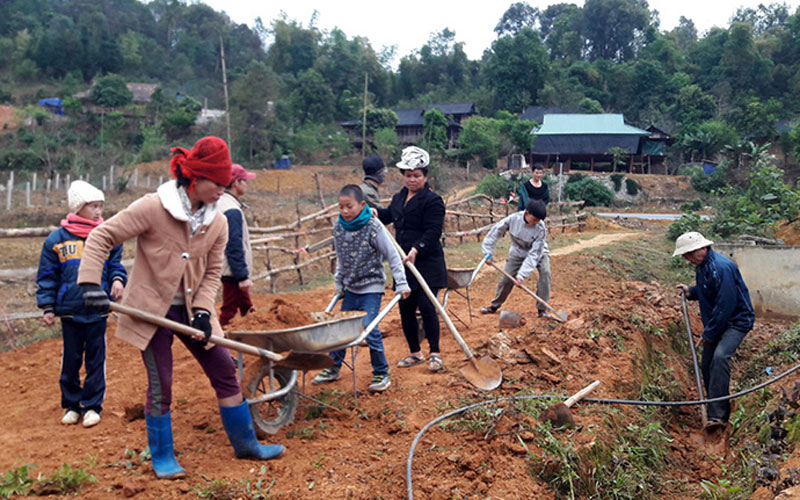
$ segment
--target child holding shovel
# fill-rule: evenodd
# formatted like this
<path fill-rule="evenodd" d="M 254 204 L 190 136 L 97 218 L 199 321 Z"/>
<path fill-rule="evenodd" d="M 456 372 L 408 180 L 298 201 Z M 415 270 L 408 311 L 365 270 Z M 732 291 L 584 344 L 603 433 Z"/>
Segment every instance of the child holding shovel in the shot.
<path fill-rule="evenodd" d="M 62 406 L 66 411 L 61 421 L 65 426 L 79 423 L 83 412 L 83 427 L 91 427 L 99 423 L 106 389 L 105 368 L 107 313 L 97 313 L 86 308 L 77 279 L 86 239 L 103 221 L 104 193 L 85 181 L 73 181 L 68 191 L 69 214 L 61 222 L 61 227 L 50 234 L 43 245 L 37 277 L 37 305 L 44 310 L 43 321 L 49 326 L 55 324 L 56 315 L 61 318 L 63 344 L 60 381 Z M 109 294 L 115 300 L 121 299 L 128 274 L 121 263 L 122 247 L 120 243 L 101 256 L 99 264 L 98 292 L 104 295 Z M 86 378 L 81 388 L 80 369 L 85 355 Z"/>
<path fill-rule="evenodd" d="M 546 240 L 546 228 L 544 222 L 546 215 L 546 206 L 541 200 L 530 200 L 523 211 L 508 216 L 493 226 L 482 243 L 482 250 L 487 256 L 487 263 L 491 264 L 492 255 L 497 242 L 507 231 L 511 239 L 511 246 L 505 266 L 505 271 L 516 278 L 513 282 L 504 275 L 498 284 L 495 297 L 489 305 L 479 309 L 482 314 L 495 314 L 507 298 L 514 285 L 520 285 L 534 270 L 538 270 L 537 294 L 545 302 L 549 301 L 551 280 L 549 254 L 549 250 Z M 544 316 L 546 310 L 543 304 L 537 301 L 538 317 Z"/>
<path fill-rule="evenodd" d="M 199 363 L 215 391 L 224 428 L 238 458 L 270 459 L 282 455 L 283 445 L 263 445 L 257 441 L 248 404 L 244 401 L 229 352 L 223 346 L 206 344 L 213 332 L 220 337 L 222 332 L 216 317 L 214 305 L 220 281 L 228 230 L 225 216 L 218 211 L 217 203 L 231 180 L 231 161 L 226 143 L 218 137 L 203 137 L 189 150 L 174 147 L 169 169 L 174 179 L 160 186 L 155 193 L 145 195 L 92 232 L 87 241 L 78 276 L 86 306 L 101 311 L 109 311 L 108 297 L 99 289 L 101 262 L 111 247 L 132 238 L 137 238 L 135 263 L 124 305 L 191 326 L 205 333 L 206 342 L 125 315 L 119 318 L 116 337 L 140 349 L 148 381 L 145 410 L 147 437 L 153 468 L 158 478 L 169 479 L 183 476 L 186 472 L 177 462 L 174 452 L 171 417 L 173 363 L 172 346 L 175 338 L 179 339 Z"/>
<path fill-rule="evenodd" d="M 338 197 L 340 215 L 334 229 L 334 243 L 337 255 L 337 263 L 334 277 L 337 293 L 345 291 L 341 311 L 364 311 L 363 324 L 365 328 L 379 313 L 386 280 L 383 264 L 384 260 L 388 262 L 394 278 L 396 292 L 407 298 L 410 292 L 401 258 L 382 224 L 373 216 L 360 187 L 355 185 L 346 185 L 341 190 Z M 375 327 L 366 338 L 370 353 L 373 375 L 369 388 L 370 392 L 382 392 L 390 386 L 388 367 L 380 331 Z M 325 369 L 312 380 L 313 385 L 337 381 L 345 355 L 345 349 L 330 353 L 335 366 Z"/>

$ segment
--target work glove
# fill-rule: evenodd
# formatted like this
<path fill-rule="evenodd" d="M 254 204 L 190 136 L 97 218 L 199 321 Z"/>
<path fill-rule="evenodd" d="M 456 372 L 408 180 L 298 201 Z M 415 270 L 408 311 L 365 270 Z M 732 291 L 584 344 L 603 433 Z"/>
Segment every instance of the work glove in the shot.
<path fill-rule="evenodd" d="M 98 284 L 90 283 L 82 283 L 80 285 L 84 302 L 84 306 L 91 311 L 101 314 L 106 314 L 109 312 L 110 302 L 108 295 Z"/>
<path fill-rule="evenodd" d="M 205 339 L 199 342 L 206 346 L 212 334 L 212 328 L 210 320 L 210 312 L 203 310 L 198 310 L 193 317 L 191 326 L 194 328 L 202 331 L 204 335 Z"/>

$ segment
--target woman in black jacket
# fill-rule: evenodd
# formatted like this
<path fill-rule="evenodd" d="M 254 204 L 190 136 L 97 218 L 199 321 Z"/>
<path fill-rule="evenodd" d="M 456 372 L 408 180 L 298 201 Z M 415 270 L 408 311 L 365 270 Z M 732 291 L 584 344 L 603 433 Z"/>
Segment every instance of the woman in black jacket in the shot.
<path fill-rule="evenodd" d="M 385 224 L 394 223 L 396 239 L 407 255 L 404 261 L 414 264 L 435 295 L 447 285 L 446 265 L 440 240 L 444 224 L 445 208 L 442 198 L 433 191 L 427 183 L 429 156 L 423 149 L 412 146 L 403 150 L 401 161 L 396 164 L 403 172 L 405 187 L 394 195 L 388 208 L 378 210 L 378 217 Z M 407 274 L 408 282 L 411 289 L 410 296 L 399 303 L 402 327 L 411 353 L 398 363 L 398 367 L 408 367 L 423 363 L 425 359 L 421 351 L 416 313 L 419 308 L 430 352 L 428 369 L 439 372 L 443 367 L 439 346 L 440 327 L 437 312 L 413 274 Z"/>

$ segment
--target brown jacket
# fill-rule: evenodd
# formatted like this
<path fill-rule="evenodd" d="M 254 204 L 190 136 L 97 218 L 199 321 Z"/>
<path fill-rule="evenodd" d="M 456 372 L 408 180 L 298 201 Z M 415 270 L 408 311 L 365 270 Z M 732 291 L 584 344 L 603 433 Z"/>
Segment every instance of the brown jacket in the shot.
<path fill-rule="evenodd" d="M 99 283 L 105 257 L 111 248 L 134 237 L 137 241 L 134 265 L 123 299 L 124 305 L 165 317 L 181 283 L 183 283 L 186 307 L 190 317 L 193 308 L 205 309 L 212 314 L 212 324 L 215 335 L 223 335 L 216 317 L 215 303 L 228 235 L 227 220 L 212 204 L 207 206 L 203 225 L 190 237 L 189 221 L 181 205 L 175 181 L 171 181 L 160 186 L 157 193 L 145 195 L 91 232 L 86 242 L 77 283 Z M 146 322 L 121 315 L 116 331 L 116 337 L 143 350 L 147 347 L 157 327 Z"/>

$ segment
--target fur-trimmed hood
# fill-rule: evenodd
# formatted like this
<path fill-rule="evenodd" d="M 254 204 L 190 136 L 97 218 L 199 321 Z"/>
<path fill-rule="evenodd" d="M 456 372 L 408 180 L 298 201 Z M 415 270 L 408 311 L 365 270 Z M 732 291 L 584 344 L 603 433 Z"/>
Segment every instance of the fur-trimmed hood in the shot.
<path fill-rule="evenodd" d="M 157 194 L 163 207 L 171 216 L 180 221 L 188 222 L 189 218 L 184 209 L 178 191 L 177 180 L 171 180 L 158 187 Z M 202 225 L 209 226 L 216 215 L 217 209 L 217 202 L 210 204 L 206 204 Z"/>

